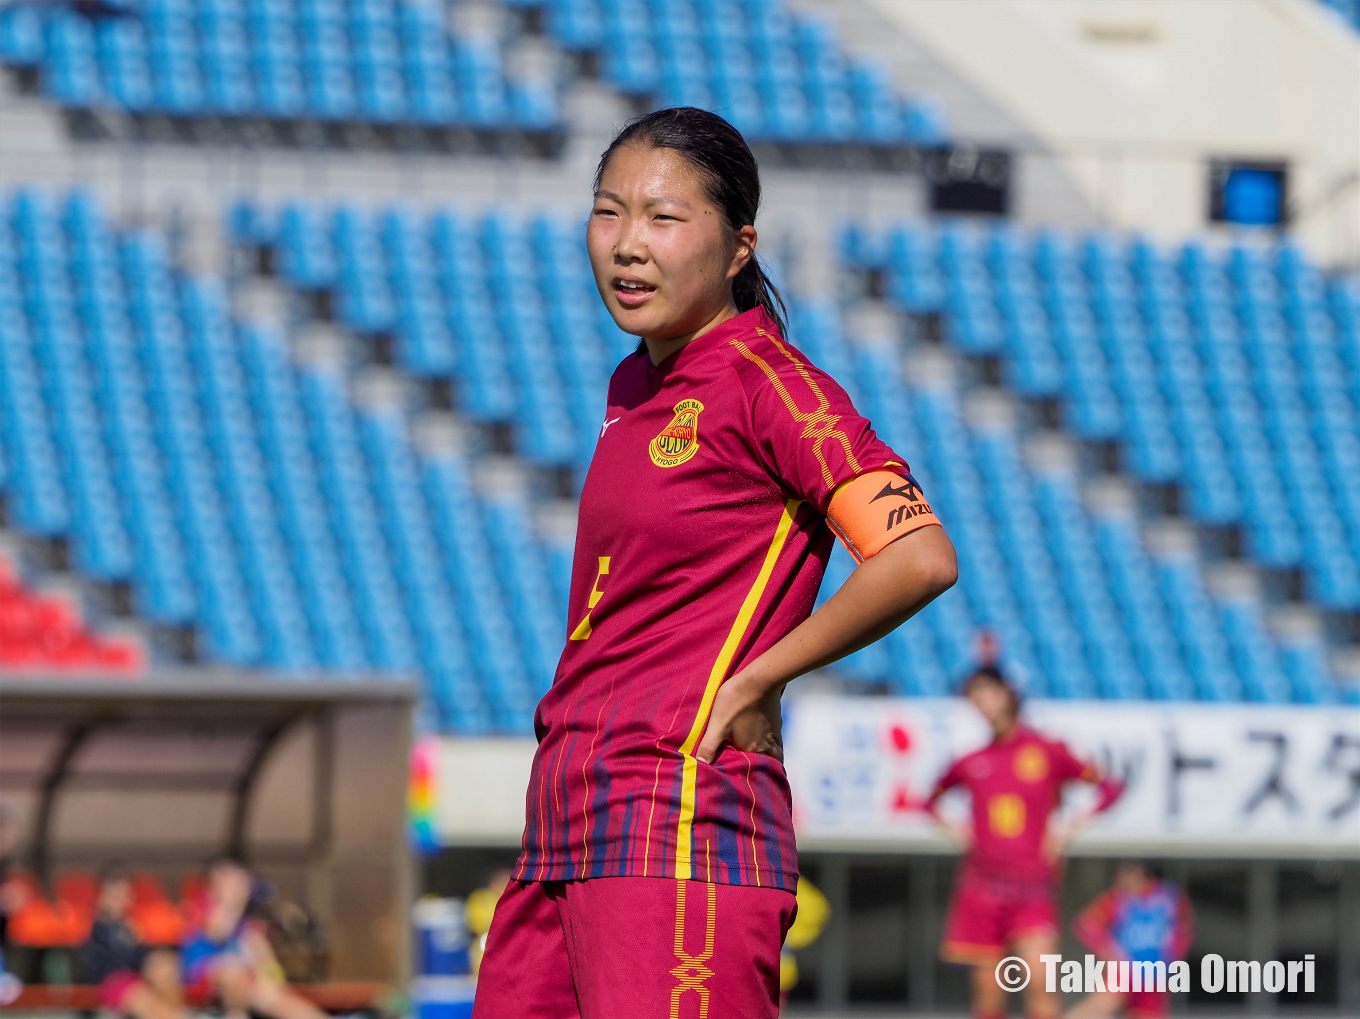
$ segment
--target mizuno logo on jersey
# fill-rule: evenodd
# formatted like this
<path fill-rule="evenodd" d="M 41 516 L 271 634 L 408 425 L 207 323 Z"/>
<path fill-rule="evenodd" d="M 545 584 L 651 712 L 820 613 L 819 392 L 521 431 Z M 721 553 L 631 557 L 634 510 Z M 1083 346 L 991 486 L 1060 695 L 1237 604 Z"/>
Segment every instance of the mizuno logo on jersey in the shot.
<path fill-rule="evenodd" d="M 920 495 L 920 490 L 913 476 L 908 475 L 902 479 L 905 483 L 897 489 L 889 481 L 879 493 L 870 500 L 871 503 L 880 499 L 890 497 L 901 497 L 913 502 L 919 501 Z"/>

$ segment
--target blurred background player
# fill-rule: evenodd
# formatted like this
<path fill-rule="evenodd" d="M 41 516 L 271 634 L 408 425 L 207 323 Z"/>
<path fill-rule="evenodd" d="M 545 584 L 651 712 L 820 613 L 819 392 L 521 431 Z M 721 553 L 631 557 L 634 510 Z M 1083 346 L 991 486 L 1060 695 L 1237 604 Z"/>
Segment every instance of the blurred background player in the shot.
<path fill-rule="evenodd" d="M 465 904 L 465 921 L 472 938 L 469 953 L 471 972 L 477 974 L 497 902 L 511 879 L 511 870 L 497 867 L 488 877 L 486 884 L 470 893 Z"/>
<path fill-rule="evenodd" d="M 830 907 L 826 898 L 807 877 L 800 876 L 796 890 L 797 910 L 795 918 L 785 937 L 784 948 L 780 957 L 780 973 L 781 1011 L 789 993 L 798 984 L 799 972 L 795 952 L 814 943 L 821 933 L 830 915 Z"/>
<path fill-rule="evenodd" d="M 185 977 L 201 997 L 219 1001 L 227 1019 L 242 1019 L 252 1013 L 276 1019 L 322 1019 L 326 1015 L 286 987 L 283 969 L 278 962 L 261 925 L 249 916 L 254 884 L 251 873 L 234 860 L 224 859 L 214 862 L 209 870 L 200 926 L 188 934 L 182 951 Z"/>
<path fill-rule="evenodd" d="M 8 971 L 4 954 L 8 939 L 8 921 L 11 902 L 7 889 L 12 862 L 13 851 L 17 841 L 15 826 L 7 809 L 0 805 L 0 1007 L 7 1005 L 18 997 L 23 985 L 17 977 Z"/>
<path fill-rule="evenodd" d="M 1069 842 L 1094 815 L 1110 807 L 1122 792 L 1122 785 L 1073 755 L 1066 746 L 1023 725 L 1019 719 L 1020 695 L 997 667 L 986 664 L 967 677 L 962 692 L 994 731 L 991 743 L 955 761 L 938 781 L 925 807 L 965 850 L 941 948 L 943 960 L 972 966 L 972 1003 L 976 1019 L 995 1019 L 1006 1013 L 1006 993 L 998 984 L 993 967 L 1007 953 L 1021 956 L 1033 972 L 1041 971 L 1040 955 L 1057 951 L 1059 916 L 1057 901 L 1058 864 Z M 1060 830 L 1050 825 L 1050 817 L 1060 804 L 1063 787 L 1074 780 L 1099 786 L 1095 807 Z M 971 799 L 971 825 L 956 825 L 938 812 L 939 798 L 958 785 L 967 789 Z M 1056 996 L 1046 993 L 1042 981 L 1031 980 L 1026 990 L 1026 1013 L 1033 1019 L 1050 1019 L 1060 1013 Z"/>
<path fill-rule="evenodd" d="M 1193 939 L 1193 916 L 1191 906 L 1180 888 L 1163 878 L 1151 867 L 1140 861 L 1124 861 L 1118 864 L 1111 887 L 1090 903 L 1074 921 L 1073 932 L 1099 959 L 1170 964 L 1183 958 Z M 1090 995 L 1066 1013 L 1066 1019 L 1101 1019 L 1121 1013 L 1139 1019 L 1161 1019 L 1169 1014 L 1169 994 L 1164 990 L 1108 990 Z"/>
<path fill-rule="evenodd" d="M 139 1019 L 181 1019 L 186 1016 L 178 953 L 170 949 L 147 947 L 132 925 L 130 918 L 133 896 L 132 881 L 123 870 L 110 869 L 101 876 L 95 914 L 88 938 L 76 953 L 77 971 L 83 981 L 100 986 L 101 1005 L 107 1010 Z"/>

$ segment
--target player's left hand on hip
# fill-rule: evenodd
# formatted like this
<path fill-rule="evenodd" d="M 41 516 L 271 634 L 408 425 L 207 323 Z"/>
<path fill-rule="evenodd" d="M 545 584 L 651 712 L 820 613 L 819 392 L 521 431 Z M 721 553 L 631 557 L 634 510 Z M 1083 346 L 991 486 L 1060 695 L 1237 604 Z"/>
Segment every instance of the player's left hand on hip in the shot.
<path fill-rule="evenodd" d="M 740 673 L 723 682 L 715 696 L 705 733 L 696 751 L 696 756 L 706 763 L 712 763 L 724 741 L 743 752 L 762 753 L 783 761 L 782 734 L 782 717 L 780 709 L 781 687 L 763 691 Z"/>

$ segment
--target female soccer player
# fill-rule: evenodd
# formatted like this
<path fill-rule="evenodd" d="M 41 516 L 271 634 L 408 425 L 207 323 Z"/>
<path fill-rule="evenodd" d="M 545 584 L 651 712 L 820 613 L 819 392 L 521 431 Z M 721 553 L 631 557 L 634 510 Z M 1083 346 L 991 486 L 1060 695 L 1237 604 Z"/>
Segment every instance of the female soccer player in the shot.
<path fill-rule="evenodd" d="M 1163 977 L 1160 991 L 1153 976 L 1159 965 L 1164 975 L 1168 965 L 1183 958 L 1193 940 L 1193 912 L 1185 894 L 1146 863 L 1131 860 L 1119 862 L 1111 887 L 1088 905 L 1073 923 L 1073 933 L 1102 960 L 1130 962 L 1131 978 L 1111 972 L 1107 990 L 1093 993 L 1065 1013 L 1065 1019 L 1107 1019 L 1122 1012 L 1131 1019 L 1163 1019 L 1170 1014 L 1170 996 Z M 1132 967 L 1142 966 L 1137 982 L 1133 978 Z"/>
<path fill-rule="evenodd" d="M 1039 979 L 1031 979 L 1025 991 L 1029 1019 L 1053 1019 L 1060 1013 L 1056 997 L 1045 992 L 1040 955 L 1058 951 L 1057 866 L 1069 842 L 1094 815 L 1109 808 L 1122 792 L 1122 785 L 1074 756 L 1067 747 L 1023 725 L 1019 720 L 1020 696 L 997 668 L 985 665 L 967 679 L 962 691 L 994 731 L 992 743 L 955 761 L 940 778 L 925 807 L 965 849 L 941 951 L 942 959 L 973 966 L 973 1008 L 975 1019 L 999 1019 L 1007 1013 L 1004 991 L 994 968 L 1009 951 L 1023 958 Z M 1075 780 L 1099 785 L 1095 808 L 1060 831 L 1050 827 L 1049 818 L 1059 805 L 1064 785 Z M 940 797 L 955 786 L 965 786 L 971 797 L 972 826 L 956 826 L 937 813 Z"/>
<path fill-rule="evenodd" d="M 880 638 L 949 587 L 957 578 L 954 551 L 901 456 L 881 442 L 841 389 L 783 338 L 781 301 L 756 261 L 757 162 L 739 133 L 716 114 L 672 107 L 627 125 L 601 157 L 586 240 L 598 288 L 615 321 L 642 342 L 616 369 L 581 501 L 566 645 L 553 684 L 535 714 L 539 744 L 528 791 L 523 853 L 491 923 L 474 1009 L 476 1019 L 762 1017 L 778 1014 L 779 947 L 793 916 L 797 869 L 788 785 L 782 765 L 780 696 L 785 683 Z M 810 616 L 835 530 L 861 563 L 842 589 Z"/>

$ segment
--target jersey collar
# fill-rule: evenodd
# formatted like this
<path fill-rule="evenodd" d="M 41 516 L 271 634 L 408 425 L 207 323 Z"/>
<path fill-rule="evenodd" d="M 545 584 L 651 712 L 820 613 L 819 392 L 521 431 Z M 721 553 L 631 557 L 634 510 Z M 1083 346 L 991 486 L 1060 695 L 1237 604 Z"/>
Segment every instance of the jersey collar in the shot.
<path fill-rule="evenodd" d="M 758 329 L 777 334 L 777 328 L 762 307 L 757 307 L 737 315 L 695 338 L 665 358 L 659 364 L 653 365 L 644 348 L 638 355 L 644 358 L 649 377 L 658 382 L 675 369 L 704 356 L 707 352 L 718 349 L 728 341 L 738 336 L 751 334 Z"/>

